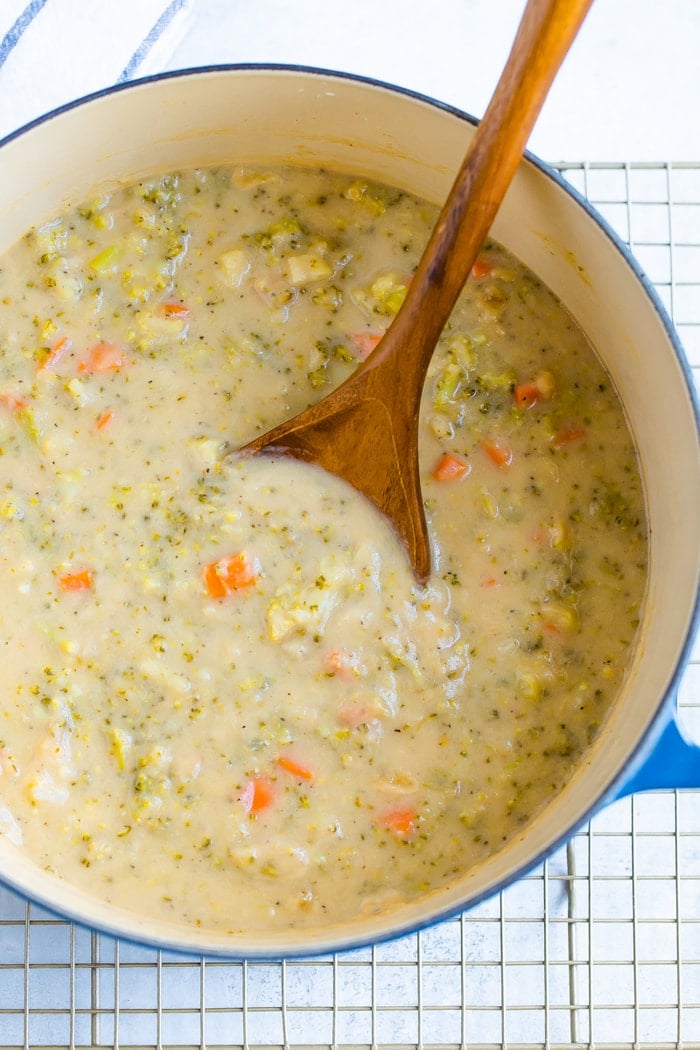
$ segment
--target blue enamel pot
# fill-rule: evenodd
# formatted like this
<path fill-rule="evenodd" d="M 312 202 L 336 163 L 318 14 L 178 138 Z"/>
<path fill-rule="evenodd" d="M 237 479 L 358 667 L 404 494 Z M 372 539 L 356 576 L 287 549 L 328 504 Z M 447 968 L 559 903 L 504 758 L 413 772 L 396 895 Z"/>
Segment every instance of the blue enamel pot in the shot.
<path fill-rule="evenodd" d="M 651 788 L 700 788 L 700 749 L 686 740 L 678 720 L 676 692 L 691 647 L 697 612 L 700 553 L 700 449 L 697 406 L 691 374 L 669 319 L 634 259 L 598 215 L 550 169 L 529 155 L 523 161 L 492 230 L 494 237 L 532 269 L 561 299 L 593 344 L 618 389 L 636 442 L 645 484 L 650 532 L 649 576 L 638 645 L 620 695 L 596 741 L 556 798 L 501 851 L 438 892 L 383 913 L 303 931 L 284 928 L 263 935 L 246 930 L 244 915 L 232 933 L 159 922 L 138 910 L 118 909 L 41 871 L 8 843 L 0 845 L 0 879 L 29 897 L 84 924 L 141 942 L 186 951 L 246 958 L 296 956 L 345 949 L 397 936 L 463 911 L 528 872 L 565 841 L 602 806 L 626 794 Z M 0 143 L 0 250 L 69 202 L 81 201 L 98 184 L 176 168 L 248 162 L 319 164 L 383 180 L 439 203 L 444 199 L 474 131 L 474 120 L 434 101 L 379 83 L 318 70 L 258 66 L 204 69 L 153 78 L 95 95 L 32 124 Z"/>

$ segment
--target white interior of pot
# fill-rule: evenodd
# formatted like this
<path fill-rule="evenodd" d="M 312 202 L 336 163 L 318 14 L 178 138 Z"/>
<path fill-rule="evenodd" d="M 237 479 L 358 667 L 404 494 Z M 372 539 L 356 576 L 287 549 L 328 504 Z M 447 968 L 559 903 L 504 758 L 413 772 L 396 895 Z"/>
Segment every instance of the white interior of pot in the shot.
<path fill-rule="evenodd" d="M 0 860 L 0 874 L 30 895 L 90 924 L 153 943 L 247 956 L 320 951 L 370 941 L 412 928 L 480 897 L 529 867 L 582 820 L 619 773 L 651 723 L 675 671 L 694 608 L 700 552 L 700 460 L 694 417 L 684 378 L 663 322 L 640 282 L 609 238 L 576 202 L 535 166 L 524 161 L 496 222 L 493 235 L 528 265 L 560 296 L 596 347 L 621 394 L 638 446 L 647 488 L 651 535 L 651 572 L 641 642 L 623 694 L 600 739 L 571 783 L 520 839 L 450 889 L 392 915 L 305 934 L 233 936 L 169 926 L 119 912 L 57 883 L 11 851 Z M 473 131 L 466 121 L 433 105 L 365 82 L 311 73 L 262 70 L 211 71 L 158 81 L 100 98 L 38 126 L 6 145 L 0 156 L 0 251 L 30 226 L 89 194 L 95 184 L 159 170 L 216 163 L 295 161 L 366 173 L 437 201 L 443 201 Z"/>

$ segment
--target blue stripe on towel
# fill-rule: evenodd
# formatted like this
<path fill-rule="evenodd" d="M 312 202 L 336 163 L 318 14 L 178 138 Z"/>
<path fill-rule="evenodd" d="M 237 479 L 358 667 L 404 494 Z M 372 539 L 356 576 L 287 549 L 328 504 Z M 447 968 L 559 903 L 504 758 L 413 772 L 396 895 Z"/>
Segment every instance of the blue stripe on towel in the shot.
<path fill-rule="evenodd" d="M 123 82 L 129 80 L 134 74 L 175 16 L 186 4 L 188 0 L 172 0 L 168 6 L 159 18 L 150 31 L 133 54 L 126 66 L 118 78 L 117 82 Z"/>
<path fill-rule="evenodd" d="M 4 64 L 25 31 L 33 20 L 40 12 L 48 0 L 32 0 L 18 17 L 0 42 L 0 67 Z"/>

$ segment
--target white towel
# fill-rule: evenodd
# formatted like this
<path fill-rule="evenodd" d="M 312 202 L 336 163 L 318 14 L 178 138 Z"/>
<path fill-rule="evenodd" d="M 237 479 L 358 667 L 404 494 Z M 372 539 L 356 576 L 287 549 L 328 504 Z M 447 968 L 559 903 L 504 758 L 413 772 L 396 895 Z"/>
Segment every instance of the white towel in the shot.
<path fill-rule="evenodd" d="M 108 86 L 161 70 L 186 33 L 195 0 L 0 0 L 0 138 L 56 107 Z"/>

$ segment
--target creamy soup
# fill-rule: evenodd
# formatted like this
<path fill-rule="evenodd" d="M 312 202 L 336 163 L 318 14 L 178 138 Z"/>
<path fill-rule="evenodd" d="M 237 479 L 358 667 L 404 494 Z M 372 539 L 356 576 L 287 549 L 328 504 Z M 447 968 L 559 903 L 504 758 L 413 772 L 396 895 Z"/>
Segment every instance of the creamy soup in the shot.
<path fill-rule="evenodd" d="M 504 845 L 567 784 L 619 689 L 635 638 L 645 584 L 646 532 L 642 486 L 626 420 L 609 378 L 571 318 L 541 282 L 496 244 L 486 244 L 432 362 L 421 411 L 422 484 L 432 543 L 433 572 L 426 588 L 418 586 L 388 524 L 357 494 L 323 472 L 287 460 L 223 458 L 224 443 L 240 444 L 324 395 L 368 355 L 400 307 L 437 209 L 395 189 L 324 171 L 237 169 L 184 172 L 112 189 L 32 231 L 1 260 L 0 281 L 0 635 L 3 669 L 0 697 L 0 833 L 41 867 L 113 903 L 157 917 L 231 931 L 319 925 L 392 906 L 440 888 Z"/>

